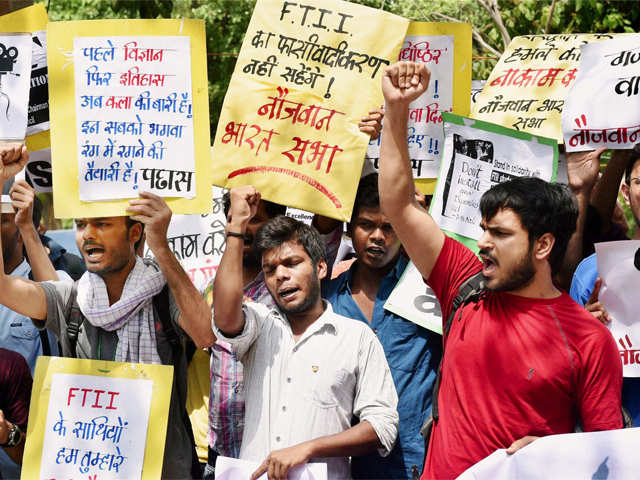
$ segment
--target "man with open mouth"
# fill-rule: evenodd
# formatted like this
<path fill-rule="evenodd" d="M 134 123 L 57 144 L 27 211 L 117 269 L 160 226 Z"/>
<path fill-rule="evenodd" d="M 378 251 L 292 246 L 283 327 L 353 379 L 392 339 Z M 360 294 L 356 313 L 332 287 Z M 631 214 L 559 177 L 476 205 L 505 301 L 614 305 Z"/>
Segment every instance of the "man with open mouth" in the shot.
<path fill-rule="evenodd" d="M 484 293 L 456 309 L 448 330 L 444 324 L 444 352 L 439 387 L 434 391 L 439 407 L 439 416 L 434 421 L 422 479 L 455 478 L 472 465 L 499 449 L 512 453 L 540 436 L 574 432 L 579 417 L 584 431 L 617 429 L 622 426 L 621 401 L 622 371 L 617 349 L 610 332 L 553 283 L 552 277 L 561 267 L 570 237 L 575 232 L 578 213 L 577 203 L 567 187 L 548 183 L 536 178 L 519 178 L 494 186 L 481 197 L 480 208 L 484 233 L 478 241 L 481 261 L 465 246 L 444 234 L 428 213 L 415 202 L 410 164 L 406 141 L 409 103 L 420 96 L 428 87 L 429 73 L 423 63 L 399 62 L 385 69 L 382 85 L 385 102 L 385 132 L 381 142 L 379 191 L 382 208 L 413 262 L 434 291 L 442 307 L 443 319 L 448 318 L 461 285 L 481 270 L 484 281 Z"/>
<path fill-rule="evenodd" d="M 155 195 L 143 192 L 138 199 L 130 201 L 128 211 L 133 215 L 110 217 L 76 219 L 76 241 L 86 263 L 87 271 L 76 284 L 70 280 L 37 283 L 5 273 L 0 249 L 0 303 L 21 314 L 31 318 L 36 328 L 54 331 L 60 342 L 63 356 L 136 363 L 171 364 L 174 372 L 163 464 L 162 478 L 191 478 L 195 471 L 191 426 L 185 419 L 186 380 L 187 368 L 183 342 L 179 336 L 184 331 L 200 346 L 214 340 L 210 326 L 211 312 L 204 299 L 191 282 L 168 245 L 166 233 L 171 217 L 171 211 L 163 199 Z M 0 183 L 15 176 L 27 163 L 28 154 L 23 144 L 2 144 L 0 148 Z M 143 229 L 156 261 L 144 260 L 136 255 L 136 245 L 142 241 Z M 78 308 L 80 320 L 76 325 L 76 336 L 70 334 L 70 324 L 78 317 L 71 312 Z"/>
<path fill-rule="evenodd" d="M 256 302 L 243 302 L 242 255 L 246 229 L 260 202 L 260 195 L 251 185 L 232 189 L 230 219 L 227 225 L 227 244 L 217 273 L 213 292 L 215 332 L 218 339 L 231 343 L 244 365 L 246 397 L 245 423 L 240 459 L 262 462 L 253 475 L 252 480 L 267 471 L 269 479 L 286 479 L 289 468 L 311 461 L 327 462 L 329 478 L 349 478 L 349 456 L 361 455 L 377 449 L 387 455 L 395 442 L 398 421 L 396 392 L 382 346 L 368 326 L 335 314 L 329 304 L 320 297 L 320 282 L 327 274 L 324 244 L 316 230 L 289 217 L 279 216 L 264 224 L 256 234 L 255 244 L 260 257 L 266 286 L 276 305 L 273 309 Z M 359 423 L 351 427 L 353 415 L 359 418 Z"/>
<path fill-rule="evenodd" d="M 381 210 L 378 192 L 378 173 L 373 173 L 361 178 L 356 196 L 352 216 L 347 231 L 351 238 L 356 255 L 356 261 L 350 265 L 349 269 L 331 281 L 322 294 L 331 304 L 336 313 L 359 321 L 369 326 L 377 336 L 383 346 L 398 395 L 399 430 L 396 444 L 390 455 L 383 457 L 375 453 L 351 459 L 351 471 L 353 478 L 413 478 L 421 472 L 424 459 L 424 442 L 420 434 L 420 429 L 430 411 L 433 386 L 442 351 L 440 335 L 423 328 L 412 322 L 384 309 L 385 303 L 407 267 L 408 258 L 401 253 L 401 244 L 388 219 Z"/>

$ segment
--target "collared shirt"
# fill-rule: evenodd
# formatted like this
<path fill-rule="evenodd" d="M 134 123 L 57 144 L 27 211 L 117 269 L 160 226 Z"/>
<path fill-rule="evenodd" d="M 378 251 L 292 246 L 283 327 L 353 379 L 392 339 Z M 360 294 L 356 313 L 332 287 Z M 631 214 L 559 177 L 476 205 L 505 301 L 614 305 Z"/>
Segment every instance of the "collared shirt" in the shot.
<path fill-rule="evenodd" d="M 377 292 L 371 323 L 364 315 L 352 296 L 353 275 L 357 266 L 357 262 L 341 275 L 329 283 L 324 292 L 324 296 L 332 305 L 336 313 L 359 321 L 370 326 L 382 344 L 391 372 L 398 395 L 399 430 L 397 443 L 390 455 L 383 458 L 374 454 L 353 458 L 351 469 L 354 478 L 412 478 L 413 471 L 421 472 L 424 460 L 424 440 L 420 434 L 421 427 L 431 411 L 432 391 L 442 353 L 442 337 L 384 309 L 384 304 L 400 279 L 408 263 L 406 257 L 400 256 L 393 268 L 383 279 Z"/>
<path fill-rule="evenodd" d="M 239 456 L 244 426 L 245 402 L 243 375 L 243 367 L 229 343 L 222 341 L 217 341 L 211 348 L 210 378 L 211 382 L 209 401 L 209 427 L 208 442 L 210 447 L 220 455 L 236 458 Z M 276 305 L 267 288 L 262 270 L 254 280 L 247 284 L 243 290 L 244 297 L 272 308 Z M 342 228 L 337 228 L 328 234 L 321 235 L 325 245 L 327 262 L 330 266 L 335 259 L 342 239 Z M 207 286 L 203 293 L 209 305 L 213 306 L 213 293 L 214 279 Z M 215 331 L 215 326 L 212 318 L 212 327 Z"/>
<path fill-rule="evenodd" d="M 371 330 L 364 325 L 333 313 L 331 306 L 324 301 L 325 311 L 295 342 L 288 320 L 277 308 L 270 309 L 258 303 L 243 303 L 245 325 L 242 333 L 238 337 L 228 338 L 216 328 L 216 336 L 232 344 L 245 368 L 246 407 L 244 435 L 240 455 L 242 459 L 262 462 L 271 451 L 295 445 L 316 438 L 342 432 L 350 428 L 353 415 L 371 424 L 383 447 L 380 454 L 386 454 L 392 449 L 397 433 L 397 397 L 387 362 L 381 345 Z M 350 478 L 348 457 L 311 459 L 328 463 L 328 478 L 335 479 Z"/>
<path fill-rule="evenodd" d="M 33 376 L 37 359 L 43 353 L 41 338 L 38 330 L 33 324 L 30 318 L 21 315 L 3 305 L 0 305 L 0 347 L 20 353 L 25 358 Z M 13 270 L 10 275 L 28 278 L 31 269 L 26 259 Z M 52 356 L 58 356 L 58 340 L 52 332 L 47 331 L 51 353 Z M 57 271 L 60 280 L 70 280 L 70 278 L 65 272 Z"/>

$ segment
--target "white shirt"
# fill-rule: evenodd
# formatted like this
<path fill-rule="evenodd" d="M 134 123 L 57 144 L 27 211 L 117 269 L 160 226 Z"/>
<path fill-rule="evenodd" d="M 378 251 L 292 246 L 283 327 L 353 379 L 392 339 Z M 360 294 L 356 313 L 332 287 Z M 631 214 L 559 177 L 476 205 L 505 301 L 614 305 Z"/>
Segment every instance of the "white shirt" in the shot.
<path fill-rule="evenodd" d="M 384 448 L 380 450 L 380 455 L 387 455 L 394 446 L 398 427 L 397 395 L 383 349 L 377 338 L 365 324 L 335 314 L 329 304 L 324 301 L 325 311 L 303 334 L 296 343 L 287 318 L 276 308 L 271 309 L 261 304 L 249 302 L 243 304 L 245 323 L 243 333 L 230 339 L 216 328 L 218 339 L 232 343 L 245 367 L 245 424 L 240 459 L 262 462 L 271 451 L 288 447 L 316 438 L 342 432 L 350 428 L 353 414 L 371 424 Z M 329 479 L 350 478 L 348 457 L 312 459 L 327 462 Z"/>

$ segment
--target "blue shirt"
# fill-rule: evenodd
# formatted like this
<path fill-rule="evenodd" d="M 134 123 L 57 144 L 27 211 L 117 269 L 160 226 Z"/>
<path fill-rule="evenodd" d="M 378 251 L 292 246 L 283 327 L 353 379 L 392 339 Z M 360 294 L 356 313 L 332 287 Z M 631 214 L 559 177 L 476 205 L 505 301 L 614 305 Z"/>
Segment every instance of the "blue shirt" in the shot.
<path fill-rule="evenodd" d="M 586 304 L 590 297 L 596 280 L 598 276 L 597 263 L 597 257 L 595 253 L 581 261 L 573 276 L 570 292 L 571 297 L 578 303 L 582 305 Z M 628 377 L 623 379 L 622 400 L 622 404 L 629 412 L 633 420 L 633 426 L 636 427 L 640 426 L 640 378 L 634 378 Z"/>
<path fill-rule="evenodd" d="M 442 337 L 384 309 L 384 304 L 399 280 L 409 261 L 401 255 L 393 269 L 382 281 L 376 297 L 371 324 L 353 299 L 351 291 L 353 273 L 358 265 L 357 260 L 347 271 L 324 286 L 324 296 L 332 305 L 335 313 L 364 322 L 371 327 L 383 346 L 398 395 L 399 428 L 396 444 L 389 456 L 383 458 L 376 453 L 352 458 L 352 478 L 412 478 L 412 470 L 417 469 L 417 473 L 421 474 L 425 455 L 424 441 L 420 434 L 420 430 L 431 410 L 432 390 L 442 353 Z"/>

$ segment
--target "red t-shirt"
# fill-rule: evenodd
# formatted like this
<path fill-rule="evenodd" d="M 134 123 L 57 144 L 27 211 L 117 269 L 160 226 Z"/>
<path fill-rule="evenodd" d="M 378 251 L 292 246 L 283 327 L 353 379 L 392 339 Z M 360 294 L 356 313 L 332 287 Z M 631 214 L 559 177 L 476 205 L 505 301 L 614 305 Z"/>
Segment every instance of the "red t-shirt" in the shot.
<path fill-rule="evenodd" d="M 578 418 L 582 421 L 584 431 L 608 430 L 622 427 L 621 404 L 622 367 L 613 337 L 604 326 L 565 293 L 553 299 L 533 299 L 510 294 L 489 292 L 481 301 L 463 306 L 461 321 L 457 312 L 446 340 L 439 397 L 439 419 L 434 425 L 422 479 L 452 479 L 497 449 L 508 447 L 514 441 L 527 435 L 540 436 L 573 432 Z M 471 251 L 458 242 L 447 237 L 442 251 L 428 280 L 442 306 L 443 321 L 447 318 L 460 284 L 482 268 L 482 264 Z"/>
<path fill-rule="evenodd" d="M 32 387 L 32 379 L 30 370 L 24 358 L 18 353 L 0 347 L 0 408 L 3 412 L 5 419 L 12 423 L 17 424 L 25 433 L 27 424 L 29 409 L 29 405 Z"/>

